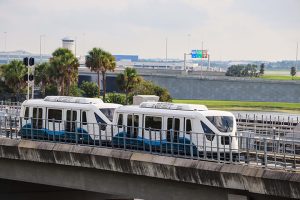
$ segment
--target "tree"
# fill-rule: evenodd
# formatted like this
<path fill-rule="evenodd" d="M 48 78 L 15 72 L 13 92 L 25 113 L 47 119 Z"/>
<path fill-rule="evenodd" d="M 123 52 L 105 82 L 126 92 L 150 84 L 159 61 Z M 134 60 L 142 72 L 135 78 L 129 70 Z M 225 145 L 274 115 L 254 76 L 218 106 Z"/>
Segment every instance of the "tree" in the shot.
<path fill-rule="evenodd" d="M 83 81 L 81 85 L 80 84 L 80 89 L 83 91 L 84 95 L 84 96 L 89 97 L 96 97 L 98 93 L 98 87 L 96 83 L 92 82 Z"/>
<path fill-rule="evenodd" d="M 141 83 L 136 86 L 133 93 L 136 95 L 154 95 L 159 96 L 159 101 L 164 102 L 171 102 L 172 100 L 171 96 L 169 92 L 166 88 L 163 88 L 157 85 L 150 81 L 143 80 Z"/>
<path fill-rule="evenodd" d="M 39 85 L 41 89 L 42 96 L 45 96 L 45 93 L 46 85 L 48 85 L 50 81 L 49 70 L 50 70 L 50 66 L 49 62 L 45 62 L 40 64 L 35 68 L 34 75 L 35 84 Z"/>
<path fill-rule="evenodd" d="M 70 50 L 62 48 L 59 48 L 53 52 L 52 55 L 53 56 L 50 60 L 50 67 L 49 72 L 51 80 L 55 82 L 58 86 L 58 90 L 60 95 L 69 95 L 70 93 L 70 86 L 76 83 L 78 79 L 78 70 L 79 64 L 78 60 Z M 65 85 L 66 87 L 66 92 L 65 89 Z"/>
<path fill-rule="evenodd" d="M 20 96 L 21 91 L 25 89 L 27 84 L 26 83 L 25 79 L 24 81 L 24 77 L 27 73 L 27 69 L 26 66 L 23 65 L 22 61 L 14 60 L 12 60 L 9 64 L 5 65 L 2 66 L 2 73 L 5 80 L 5 84 L 14 92 L 18 100 L 19 94 Z"/>
<path fill-rule="evenodd" d="M 128 96 L 133 90 L 136 86 L 137 85 L 142 81 L 142 79 L 139 75 L 138 77 L 137 71 L 133 68 L 131 68 L 127 67 L 126 69 L 125 67 L 124 73 L 118 75 L 116 80 L 120 90 L 124 92 L 126 97 L 126 101 L 125 104 L 128 104 Z"/>
<path fill-rule="evenodd" d="M 108 52 L 103 51 L 102 54 L 103 52 L 102 62 L 102 66 L 101 70 L 103 83 L 103 101 L 105 101 L 106 87 L 106 72 L 109 71 L 114 71 L 114 70 L 116 66 L 115 57 L 113 56 Z"/>
<path fill-rule="evenodd" d="M 100 84 L 100 73 L 102 74 L 103 86 L 103 99 L 105 102 L 106 86 L 106 72 L 109 71 L 114 71 L 115 67 L 116 67 L 115 58 L 108 52 L 107 52 L 100 48 L 93 48 L 88 54 L 86 57 L 86 66 L 91 69 L 90 70 L 95 72 L 97 73 L 98 83 L 98 96 L 100 96 L 101 85 Z"/>
<path fill-rule="evenodd" d="M 100 81 L 100 74 L 102 66 L 103 52 L 104 51 L 100 48 L 94 48 L 90 51 L 89 51 L 87 56 L 86 57 L 86 66 L 91 69 L 90 70 L 95 72 L 97 73 L 98 91 L 98 95 L 100 98 L 100 92 L 101 88 Z"/>
<path fill-rule="evenodd" d="M 264 75 L 265 68 L 265 64 L 263 62 L 260 66 L 260 72 L 259 73 L 261 76 Z"/>
<path fill-rule="evenodd" d="M 295 67 L 291 67 L 290 73 L 292 77 L 292 79 L 294 79 L 294 75 L 295 76 L 297 72 L 296 73 L 296 68 Z"/>
<path fill-rule="evenodd" d="M 252 77 L 257 76 L 257 66 L 255 65 L 248 64 L 246 65 L 233 65 L 228 68 L 226 74 L 225 74 L 226 76 L 243 77 Z"/>

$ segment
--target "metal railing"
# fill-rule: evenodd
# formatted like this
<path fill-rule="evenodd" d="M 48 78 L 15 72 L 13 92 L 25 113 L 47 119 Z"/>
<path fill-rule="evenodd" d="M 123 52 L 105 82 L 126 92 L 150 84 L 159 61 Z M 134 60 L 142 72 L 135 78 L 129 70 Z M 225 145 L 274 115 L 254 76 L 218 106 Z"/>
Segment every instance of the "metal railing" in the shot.
<path fill-rule="evenodd" d="M 154 129 L 128 126 L 123 126 L 95 123 L 85 123 L 74 121 L 66 121 L 50 119 L 36 119 L 32 118 L 24 119 L 25 118 L 11 117 L 2 117 L 0 123 L 0 133 L 1 137 L 7 137 L 13 139 L 26 139 L 31 140 L 73 144 L 76 145 L 86 145 L 94 147 L 120 149 L 127 151 L 138 151 L 153 154 L 208 161 L 223 163 L 232 163 L 246 165 L 252 165 L 260 167 L 299 171 L 300 169 L 300 140 L 295 136 L 300 134 L 299 132 L 293 129 L 284 131 L 285 135 L 268 134 L 264 132 L 261 134 L 255 131 L 258 129 L 246 129 L 240 130 L 234 135 L 221 135 L 171 130 L 158 130 Z"/>

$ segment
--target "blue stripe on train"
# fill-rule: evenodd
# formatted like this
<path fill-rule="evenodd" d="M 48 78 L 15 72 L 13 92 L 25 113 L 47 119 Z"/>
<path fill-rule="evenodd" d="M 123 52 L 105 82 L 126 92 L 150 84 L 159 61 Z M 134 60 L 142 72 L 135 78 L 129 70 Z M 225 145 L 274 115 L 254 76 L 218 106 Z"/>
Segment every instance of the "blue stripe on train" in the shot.
<path fill-rule="evenodd" d="M 163 140 L 152 140 L 143 138 L 139 136 L 135 137 L 131 137 L 129 133 L 125 132 L 121 132 L 119 133 L 113 137 L 112 144 L 116 146 L 124 147 L 124 145 L 129 148 L 145 149 L 149 151 L 150 147 L 154 150 L 161 150 L 169 153 L 172 152 L 178 154 L 191 154 L 191 150 L 193 155 L 196 155 L 198 150 L 196 146 L 187 138 L 180 137 L 179 136 L 178 141 L 173 140 L 173 144 L 165 139 Z"/>
<path fill-rule="evenodd" d="M 86 130 L 81 128 L 77 128 L 77 130 L 76 134 L 73 132 L 69 132 L 64 130 L 56 131 L 52 131 L 48 129 L 45 128 L 39 129 L 34 128 L 33 130 L 31 124 L 25 124 L 20 131 L 20 136 L 23 138 L 40 139 L 59 140 L 66 140 L 72 142 L 76 142 L 76 139 L 84 142 L 93 141 L 92 139 Z"/>

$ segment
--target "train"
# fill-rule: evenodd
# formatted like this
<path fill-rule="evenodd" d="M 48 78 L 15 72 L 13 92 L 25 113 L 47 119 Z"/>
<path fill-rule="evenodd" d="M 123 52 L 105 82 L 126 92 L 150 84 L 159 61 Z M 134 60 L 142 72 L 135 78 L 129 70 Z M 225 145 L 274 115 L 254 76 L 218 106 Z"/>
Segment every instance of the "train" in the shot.
<path fill-rule="evenodd" d="M 113 116 L 115 109 L 121 106 L 120 104 L 104 103 L 101 99 L 80 97 L 60 96 L 48 96 L 43 99 L 32 99 L 24 101 L 21 106 L 20 118 L 21 128 L 19 135 L 23 138 L 50 139 L 53 140 L 63 140 L 67 142 L 75 142 L 80 141 L 84 143 L 88 143 L 92 141 L 106 140 L 105 133 L 110 132 Z"/>
<path fill-rule="evenodd" d="M 77 97 L 53 96 L 49 96 L 42 99 L 33 99 L 24 101 L 21 107 L 20 120 L 21 127 L 20 134 L 22 138 L 28 138 L 65 141 L 66 142 L 77 142 L 102 145 L 104 141 L 107 146 L 144 150 L 149 151 L 157 151 L 167 153 L 172 153 L 196 156 L 213 155 L 220 152 L 229 153 L 237 153 L 238 149 L 238 139 L 236 135 L 237 128 L 235 116 L 231 113 L 226 111 L 209 110 L 205 105 L 180 104 L 161 102 L 144 102 L 139 105 L 129 105 L 123 106 L 119 104 L 105 103 L 100 99 Z"/>
<path fill-rule="evenodd" d="M 113 144 L 116 146 L 127 146 L 132 148 L 163 151 L 163 152 L 198 156 L 203 154 L 210 155 L 215 155 L 219 152 L 232 153 L 237 153 L 238 149 L 238 140 L 236 136 L 236 132 L 237 128 L 235 116 L 231 112 L 212 110 L 208 110 L 206 106 L 202 105 L 181 104 L 158 102 L 144 102 L 137 106 L 134 105 L 118 107 L 115 111 L 113 120 L 114 128 Z"/>

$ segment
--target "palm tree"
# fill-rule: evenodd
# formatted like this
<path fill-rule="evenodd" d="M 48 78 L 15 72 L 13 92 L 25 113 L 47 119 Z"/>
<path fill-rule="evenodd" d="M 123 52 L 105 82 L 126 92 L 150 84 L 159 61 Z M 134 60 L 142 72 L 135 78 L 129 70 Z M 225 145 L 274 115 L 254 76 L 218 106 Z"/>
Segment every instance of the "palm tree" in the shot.
<path fill-rule="evenodd" d="M 142 81 L 142 79 L 139 75 L 138 77 L 137 71 L 133 68 L 131 68 L 127 67 L 126 69 L 125 67 L 124 73 L 118 75 L 116 80 L 120 90 L 124 92 L 125 92 L 126 98 L 126 102 L 124 103 L 128 104 L 128 97 L 129 93 L 131 93 L 136 86 Z"/>
<path fill-rule="evenodd" d="M 60 49 L 55 50 L 52 54 L 53 57 L 50 59 L 50 63 L 51 67 L 50 67 L 49 71 L 51 75 L 51 79 L 59 86 L 58 90 L 60 95 L 69 95 L 70 87 L 70 85 L 75 83 L 77 81 L 78 77 L 78 70 L 79 64 L 78 60 L 70 50 L 62 48 L 58 48 Z M 66 93 L 65 90 L 65 84 L 66 86 Z"/>
<path fill-rule="evenodd" d="M 25 89 L 26 85 L 26 80 L 24 80 L 24 76 L 27 74 L 27 70 L 26 66 L 24 66 L 22 61 L 14 60 L 13 60 L 8 64 L 1 67 L 3 67 L 2 70 L 3 76 L 5 80 L 5 84 L 11 89 L 12 89 L 15 94 L 16 94 L 17 98 L 17 100 L 19 96 L 21 91 Z"/>
<path fill-rule="evenodd" d="M 100 82 L 100 73 L 102 74 L 103 86 L 103 99 L 105 102 L 106 86 L 106 75 L 107 71 L 114 71 L 116 64 L 114 56 L 112 56 L 112 54 L 100 48 L 93 48 L 88 54 L 86 57 L 86 66 L 91 69 L 90 70 L 95 72 L 97 73 L 98 83 L 98 87 L 99 91 L 98 92 L 98 96 L 100 96 L 100 89 L 101 91 Z"/>
<path fill-rule="evenodd" d="M 104 51 L 103 53 L 102 66 L 101 70 L 103 83 L 103 101 L 105 101 L 106 89 L 106 72 L 109 71 L 114 71 L 114 70 L 116 66 L 116 64 L 115 57 L 113 56 L 108 52 Z"/>
<path fill-rule="evenodd" d="M 89 51 L 87 56 L 86 57 L 86 66 L 91 69 L 90 70 L 95 72 L 97 73 L 98 89 L 98 95 L 100 98 L 100 89 L 101 91 L 100 84 L 100 74 L 102 66 L 103 52 L 104 51 L 100 48 L 94 48 L 90 51 Z"/>
<path fill-rule="evenodd" d="M 45 96 L 45 89 L 46 85 L 50 82 L 50 78 L 49 74 L 50 66 L 49 62 L 45 62 L 40 64 L 35 68 L 34 77 L 35 83 L 38 85 L 40 85 L 42 96 Z"/>

